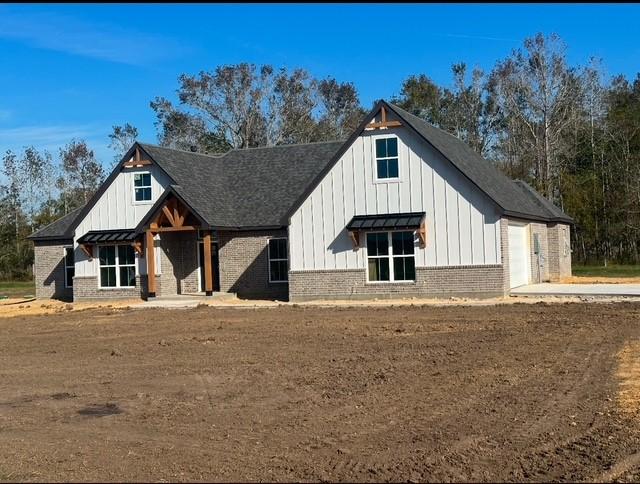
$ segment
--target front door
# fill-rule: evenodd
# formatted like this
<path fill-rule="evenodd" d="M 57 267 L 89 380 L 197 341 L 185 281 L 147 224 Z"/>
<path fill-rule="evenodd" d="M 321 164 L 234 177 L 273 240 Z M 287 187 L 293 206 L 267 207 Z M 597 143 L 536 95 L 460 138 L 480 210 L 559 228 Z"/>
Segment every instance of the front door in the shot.
<path fill-rule="evenodd" d="M 218 248 L 218 242 L 212 242 L 211 251 L 213 273 L 213 291 L 220 291 Z M 201 239 L 198 243 L 199 257 L 200 291 L 205 293 L 204 252 L 204 244 Z"/>

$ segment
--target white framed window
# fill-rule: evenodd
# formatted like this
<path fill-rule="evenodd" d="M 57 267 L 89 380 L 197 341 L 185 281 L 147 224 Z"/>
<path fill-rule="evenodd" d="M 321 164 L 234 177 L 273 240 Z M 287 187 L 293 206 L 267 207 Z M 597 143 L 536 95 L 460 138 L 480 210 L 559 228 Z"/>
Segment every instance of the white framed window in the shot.
<path fill-rule="evenodd" d="M 98 246 L 98 250 L 100 269 L 100 288 L 126 287 L 135 287 L 135 278 L 136 274 L 135 263 L 135 253 L 132 245 L 104 245 Z"/>
<path fill-rule="evenodd" d="M 368 282 L 408 282 L 415 281 L 415 247 L 413 231 L 394 231 L 390 232 L 367 232 Z"/>
<path fill-rule="evenodd" d="M 135 202 L 148 202 L 152 200 L 151 175 L 149 172 L 141 172 L 137 173 L 134 173 L 134 198 Z"/>
<path fill-rule="evenodd" d="M 287 238 L 273 238 L 268 240 L 269 277 L 269 282 L 276 283 L 288 282 L 288 267 L 287 244 Z"/>
<path fill-rule="evenodd" d="M 74 255 L 74 250 L 73 246 L 66 246 L 62 249 L 64 250 L 63 258 L 64 262 L 65 278 L 65 287 L 70 289 L 73 285 L 73 278 L 75 274 Z"/>
<path fill-rule="evenodd" d="M 399 180 L 399 174 L 398 138 L 394 136 L 388 136 L 384 137 L 379 137 L 375 138 L 376 180 Z"/>

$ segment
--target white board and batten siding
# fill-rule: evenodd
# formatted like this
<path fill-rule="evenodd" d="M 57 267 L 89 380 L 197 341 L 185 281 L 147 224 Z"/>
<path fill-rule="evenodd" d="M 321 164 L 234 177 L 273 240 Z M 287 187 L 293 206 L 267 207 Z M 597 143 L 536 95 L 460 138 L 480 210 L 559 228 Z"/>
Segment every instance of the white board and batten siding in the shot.
<path fill-rule="evenodd" d="M 416 238 L 416 267 L 428 267 L 501 264 L 500 228 L 500 214 L 495 204 L 436 150 L 405 127 L 367 132 L 359 136 L 292 216 L 289 226 L 291 270 L 365 269 L 366 263 L 366 239 L 361 239 L 361 249 L 354 250 L 345 227 L 353 216 L 410 212 L 426 212 L 427 236 L 426 248 L 421 249 Z M 399 166 L 399 180 L 391 182 L 375 181 L 375 138 L 392 134 L 398 136 Z"/>
<path fill-rule="evenodd" d="M 98 267 L 97 256 L 90 261 L 84 252 L 77 247 L 77 239 L 91 230 L 134 229 L 171 182 L 167 175 L 158 168 L 152 165 L 144 168 L 125 168 L 117 175 L 99 199 L 76 228 L 74 242 L 76 246 L 75 254 L 75 276 L 96 276 Z M 136 202 L 134 196 L 134 173 L 149 172 L 151 175 L 152 201 Z M 146 274 L 146 265 L 143 258 L 136 257 L 137 265 L 137 273 Z M 159 251 L 156 251 L 157 259 L 155 267 L 159 267 L 160 257 Z"/>

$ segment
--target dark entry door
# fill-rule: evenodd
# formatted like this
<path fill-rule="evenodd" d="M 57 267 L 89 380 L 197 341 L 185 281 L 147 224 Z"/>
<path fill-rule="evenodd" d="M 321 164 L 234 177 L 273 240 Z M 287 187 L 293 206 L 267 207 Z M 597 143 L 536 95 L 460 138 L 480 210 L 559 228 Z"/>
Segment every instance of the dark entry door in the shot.
<path fill-rule="evenodd" d="M 220 289 L 219 269 L 218 246 L 218 242 L 212 242 L 211 247 L 212 266 L 214 274 L 213 275 L 213 291 L 219 291 Z M 203 241 L 199 241 L 198 245 L 200 266 L 199 270 L 200 272 L 200 291 L 205 292 L 204 255 L 204 245 Z"/>

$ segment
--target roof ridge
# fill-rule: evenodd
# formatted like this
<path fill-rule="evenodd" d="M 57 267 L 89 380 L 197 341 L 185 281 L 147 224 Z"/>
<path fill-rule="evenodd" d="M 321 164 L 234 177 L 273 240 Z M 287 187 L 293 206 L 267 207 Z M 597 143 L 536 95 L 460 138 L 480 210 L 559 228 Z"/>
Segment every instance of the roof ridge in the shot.
<path fill-rule="evenodd" d="M 333 140 L 323 141 L 318 141 L 303 143 L 297 143 L 287 144 L 268 146 L 263 146 L 243 148 L 234 148 L 226 152 L 223 156 L 229 153 L 234 152 L 240 152 L 254 150 L 264 149 L 285 148 L 299 146 L 308 146 L 322 144 L 343 143 L 347 140 L 343 139 L 337 139 Z"/>
<path fill-rule="evenodd" d="M 204 153 L 197 151 L 192 151 L 162 146 L 149 143 L 136 142 L 143 147 L 148 146 L 153 148 L 157 148 L 170 151 L 176 151 L 186 153 L 192 155 L 196 155 L 205 156 L 217 159 L 223 158 L 230 153 L 235 152 L 241 152 L 253 150 L 271 149 L 278 148 L 285 148 L 299 146 L 308 146 L 321 144 L 342 143 L 346 140 L 343 139 L 336 139 L 334 140 L 318 141 L 303 143 L 296 143 L 279 145 L 269 146 L 262 146 L 243 148 L 233 148 L 223 153 L 215 154 Z"/>
<path fill-rule="evenodd" d="M 228 150 L 227 152 L 216 154 L 205 153 L 197 151 L 196 152 L 177 148 L 166 147 L 164 146 L 148 143 L 136 142 L 143 147 L 148 146 L 153 148 L 157 148 L 170 151 L 176 151 L 185 153 L 195 155 L 205 156 L 218 159 L 224 156 L 228 153 L 234 150 Z"/>

